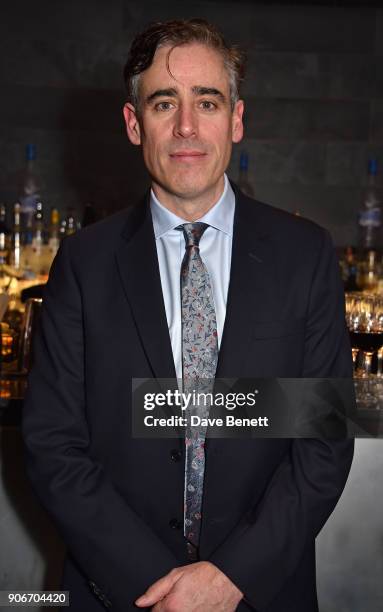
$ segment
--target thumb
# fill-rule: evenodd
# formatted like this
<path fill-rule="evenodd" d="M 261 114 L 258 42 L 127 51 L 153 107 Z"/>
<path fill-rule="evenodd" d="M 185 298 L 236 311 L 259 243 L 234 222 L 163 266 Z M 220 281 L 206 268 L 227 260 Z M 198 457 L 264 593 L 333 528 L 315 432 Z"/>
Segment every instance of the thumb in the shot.
<path fill-rule="evenodd" d="M 172 588 L 175 583 L 181 576 L 183 572 L 176 572 L 176 570 L 172 570 L 172 571 L 163 577 L 158 580 L 149 587 L 146 592 L 135 601 L 135 605 L 139 607 L 144 607 L 151 606 L 155 604 L 166 596 Z"/>

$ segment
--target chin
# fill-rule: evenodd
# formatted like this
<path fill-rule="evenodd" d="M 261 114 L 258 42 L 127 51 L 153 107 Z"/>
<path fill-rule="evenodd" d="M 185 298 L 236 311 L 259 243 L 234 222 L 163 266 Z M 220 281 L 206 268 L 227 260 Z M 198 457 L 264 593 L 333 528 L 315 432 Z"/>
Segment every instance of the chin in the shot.
<path fill-rule="evenodd" d="M 180 188 L 175 192 L 177 196 L 186 199 L 192 199 L 197 198 L 203 195 L 207 190 L 208 189 L 199 188 L 194 185 L 194 186 L 187 187 L 189 186 L 184 186 Z"/>
<path fill-rule="evenodd" d="M 185 176 L 179 176 L 172 182 L 176 190 L 187 193 L 191 195 L 196 195 L 205 193 L 209 192 L 215 188 L 217 184 L 217 181 L 212 179 L 208 180 L 203 176 L 199 176 L 198 170 L 193 174 L 189 174 Z"/>

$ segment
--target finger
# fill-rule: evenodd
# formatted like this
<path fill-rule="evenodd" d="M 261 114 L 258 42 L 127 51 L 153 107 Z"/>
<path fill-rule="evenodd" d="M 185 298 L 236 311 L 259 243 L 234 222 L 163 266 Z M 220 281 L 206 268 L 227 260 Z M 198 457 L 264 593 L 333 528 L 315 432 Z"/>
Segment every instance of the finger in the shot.
<path fill-rule="evenodd" d="M 169 612 L 169 610 L 182 610 L 182 612 L 186 612 L 190 609 L 186 605 L 186 601 L 184 605 L 181 601 L 177 606 L 171 593 L 163 599 L 156 603 L 154 607 L 151 608 L 152 612 Z"/>
<path fill-rule="evenodd" d="M 155 604 L 165 597 L 171 589 L 174 584 L 179 578 L 181 576 L 181 572 L 179 574 L 174 570 L 154 583 L 150 586 L 146 592 L 135 601 L 135 605 L 139 607 L 143 607 L 153 605 Z"/>

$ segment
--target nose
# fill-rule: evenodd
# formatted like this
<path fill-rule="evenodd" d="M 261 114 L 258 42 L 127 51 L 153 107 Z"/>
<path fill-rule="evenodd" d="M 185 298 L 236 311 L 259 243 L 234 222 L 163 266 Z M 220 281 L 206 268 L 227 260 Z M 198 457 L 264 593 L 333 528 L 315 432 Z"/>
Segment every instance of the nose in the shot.
<path fill-rule="evenodd" d="M 197 119 L 195 111 L 191 105 L 180 105 L 177 111 L 175 119 L 174 131 L 174 135 L 178 137 L 189 138 L 197 133 Z"/>

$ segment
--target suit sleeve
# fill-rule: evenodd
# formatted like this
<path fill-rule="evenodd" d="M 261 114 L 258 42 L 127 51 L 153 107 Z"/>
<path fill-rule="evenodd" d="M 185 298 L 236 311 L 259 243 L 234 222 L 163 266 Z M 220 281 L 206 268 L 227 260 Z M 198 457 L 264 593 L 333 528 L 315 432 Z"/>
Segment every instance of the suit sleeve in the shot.
<path fill-rule="evenodd" d="M 28 389 L 24 405 L 22 426 L 28 475 L 41 502 L 52 516 L 70 552 L 89 581 L 104 598 L 104 603 L 109 600 L 115 610 L 123 612 L 155 581 L 177 565 L 175 557 L 144 522 L 135 514 L 104 473 L 103 468 L 90 454 L 90 433 L 87 425 L 84 374 L 84 347 L 81 292 L 71 264 L 69 252 L 72 238 L 66 238 L 63 242 L 54 261 L 44 293 L 42 311 L 34 349 L 34 365 L 28 378 Z"/>
<path fill-rule="evenodd" d="M 332 512 L 344 488 L 351 465 L 353 454 L 353 440 L 313 438 L 293 440 L 290 452 L 278 467 L 260 503 L 250 514 L 243 518 L 221 546 L 214 552 L 209 560 L 224 572 L 244 593 L 246 601 L 258 611 L 263 612 L 293 574 L 302 557 L 306 546 L 312 542 Z M 352 376 L 352 365 L 350 345 L 344 314 L 344 293 L 337 260 L 329 234 L 323 230 L 321 245 L 313 274 L 309 297 L 305 338 L 305 352 L 302 377 L 309 378 L 323 377 L 348 378 Z"/>

